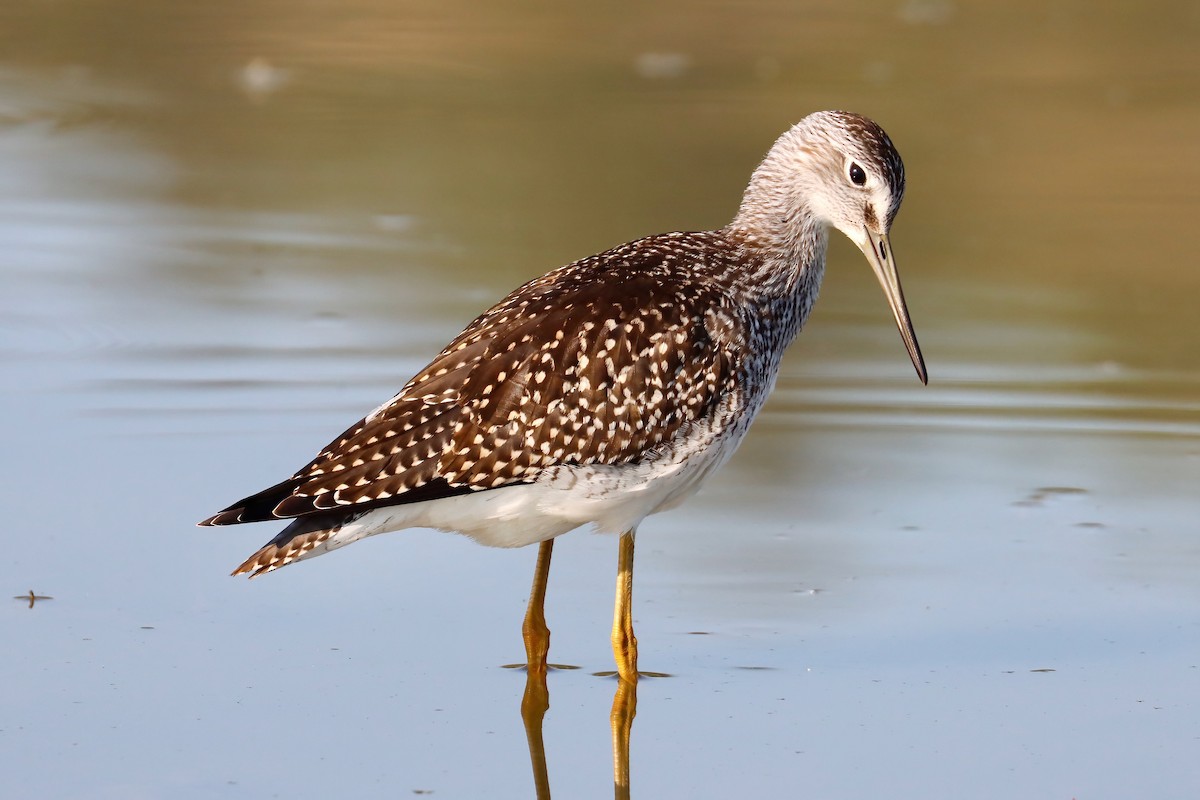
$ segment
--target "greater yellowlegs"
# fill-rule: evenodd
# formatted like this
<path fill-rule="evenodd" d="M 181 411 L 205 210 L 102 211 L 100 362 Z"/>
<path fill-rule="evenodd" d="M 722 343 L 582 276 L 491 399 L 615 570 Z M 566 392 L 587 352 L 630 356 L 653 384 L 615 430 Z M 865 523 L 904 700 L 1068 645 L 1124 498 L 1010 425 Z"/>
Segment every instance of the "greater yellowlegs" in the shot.
<path fill-rule="evenodd" d="M 637 652 L 630 611 L 635 531 L 646 516 L 680 505 L 734 452 L 775 383 L 785 348 L 799 332 L 816 299 L 824 268 L 829 227 L 838 228 L 864 252 L 882 287 L 920 381 L 928 377 L 908 315 L 888 236 L 904 192 L 904 163 L 879 125 L 861 115 L 828 110 L 808 116 L 780 137 L 754 172 L 733 222 L 717 231 L 667 233 L 638 240 L 556 269 L 520 287 L 479 317 L 388 401 L 339 436 L 294 475 L 225 509 L 200 525 L 223 525 L 289 518 L 294 521 L 232 573 L 258 575 L 376 534 L 417 526 L 459 532 L 489 546 L 512 547 L 541 543 L 523 630 L 530 671 L 544 672 L 549 641 L 543 606 L 554 537 L 585 525 L 621 536 L 612 646 L 621 678 L 635 681 Z"/>

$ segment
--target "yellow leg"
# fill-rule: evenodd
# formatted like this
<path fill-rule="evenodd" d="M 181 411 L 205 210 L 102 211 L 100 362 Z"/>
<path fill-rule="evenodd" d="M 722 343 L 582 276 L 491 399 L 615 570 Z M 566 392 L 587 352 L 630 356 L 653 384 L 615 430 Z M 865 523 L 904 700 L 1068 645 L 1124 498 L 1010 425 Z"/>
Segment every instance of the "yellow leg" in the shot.
<path fill-rule="evenodd" d="M 523 637 L 527 654 L 527 668 L 530 674 L 544 675 L 546 671 L 550 637 L 544 614 L 544 603 L 554 539 L 550 539 L 540 543 L 534 577 L 526 615 L 523 624 Z"/>
<path fill-rule="evenodd" d="M 621 535 L 619 543 L 619 559 L 612 641 L 617 670 L 621 680 L 631 683 L 636 683 L 638 675 L 637 670 L 637 641 L 633 631 L 631 612 L 631 605 L 635 530 L 630 530 Z"/>

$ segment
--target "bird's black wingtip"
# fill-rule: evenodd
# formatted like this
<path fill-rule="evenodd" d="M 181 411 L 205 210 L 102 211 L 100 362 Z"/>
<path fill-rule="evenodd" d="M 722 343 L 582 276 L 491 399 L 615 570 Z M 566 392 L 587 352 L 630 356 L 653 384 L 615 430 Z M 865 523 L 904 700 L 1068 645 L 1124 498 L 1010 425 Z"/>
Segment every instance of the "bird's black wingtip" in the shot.
<path fill-rule="evenodd" d="M 242 521 L 243 508 L 239 506 L 227 509 L 197 523 L 197 527 L 212 527 L 235 524 Z"/>

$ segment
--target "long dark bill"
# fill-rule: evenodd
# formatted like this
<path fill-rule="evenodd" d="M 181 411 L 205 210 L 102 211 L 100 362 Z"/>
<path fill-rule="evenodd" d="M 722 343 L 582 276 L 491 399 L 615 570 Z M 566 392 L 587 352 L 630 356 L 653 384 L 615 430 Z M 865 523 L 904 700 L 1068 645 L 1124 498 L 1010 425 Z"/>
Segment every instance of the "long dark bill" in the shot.
<path fill-rule="evenodd" d="M 869 248 L 860 246 L 867 257 L 884 292 L 905 346 L 919 378 L 923 384 L 928 384 L 928 377 L 925 365 L 907 309 L 895 262 L 891 250 L 888 233 L 877 234 L 865 228 Z"/>

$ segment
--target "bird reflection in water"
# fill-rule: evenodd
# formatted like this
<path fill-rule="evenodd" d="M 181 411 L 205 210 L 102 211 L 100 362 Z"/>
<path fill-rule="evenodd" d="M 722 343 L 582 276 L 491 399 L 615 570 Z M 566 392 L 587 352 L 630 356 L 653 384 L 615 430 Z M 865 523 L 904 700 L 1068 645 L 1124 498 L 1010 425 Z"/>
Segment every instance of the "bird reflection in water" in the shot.
<path fill-rule="evenodd" d="M 532 669 L 528 671 L 525 689 L 521 704 L 521 714 L 526 733 L 537 800 L 548 800 L 551 796 L 548 768 L 543 737 L 543 722 L 549 707 L 549 694 L 545 670 Z M 636 713 L 637 683 L 618 678 L 610 718 L 613 750 L 614 796 L 617 800 L 628 800 L 630 796 L 630 744 L 632 725 Z"/>

